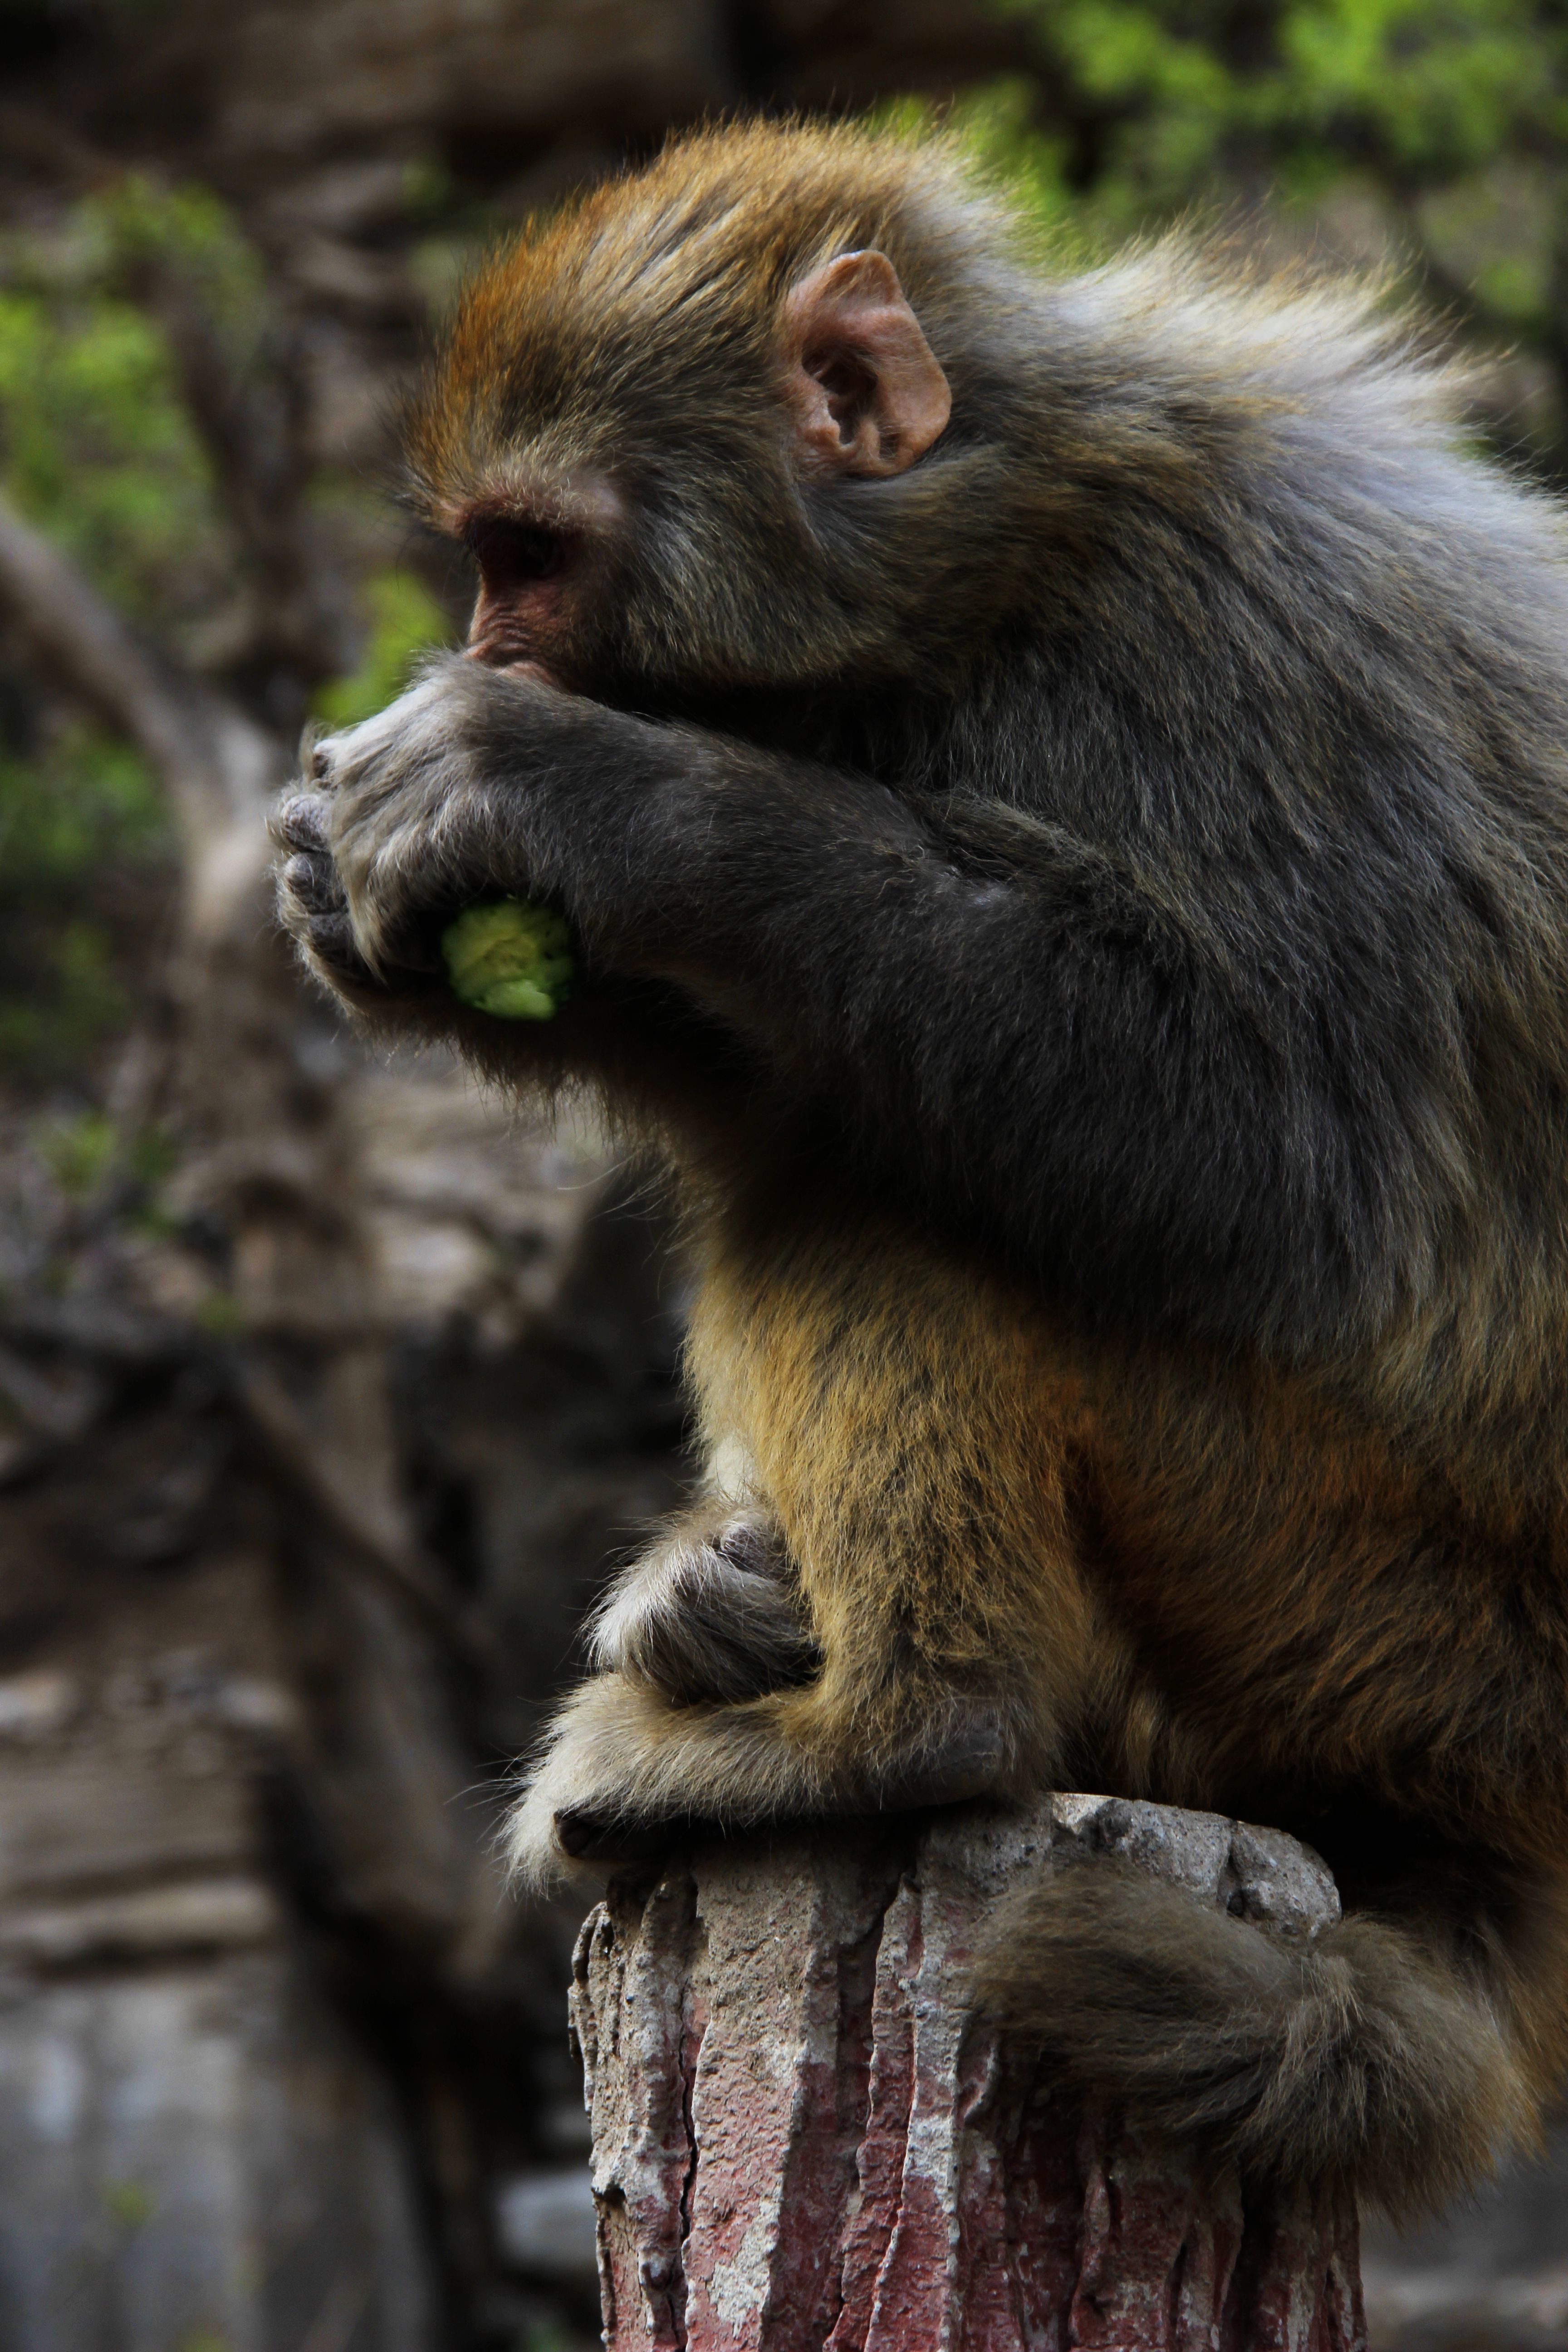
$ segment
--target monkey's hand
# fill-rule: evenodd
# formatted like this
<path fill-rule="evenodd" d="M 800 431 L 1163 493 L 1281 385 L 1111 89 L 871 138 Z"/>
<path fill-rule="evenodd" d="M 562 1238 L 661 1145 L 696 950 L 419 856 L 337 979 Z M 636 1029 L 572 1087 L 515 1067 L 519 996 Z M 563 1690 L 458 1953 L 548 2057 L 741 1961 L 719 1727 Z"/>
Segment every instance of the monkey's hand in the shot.
<path fill-rule="evenodd" d="M 495 670 L 467 657 L 448 658 L 376 718 L 314 745 L 304 788 L 282 807 L 275 830 L 289 856 L 279 874 L 283 917 L 320 975 L 358 1003 L 374 989 L 396 994 L 440 990 L 439 933 L 460 908 L 500 893 L 543 903 L 563 914 L 584 957 L 584 989 L 605 978 L 686 986 L 713 1016 L 725 1016 L 735 987 L 750 997 L 742 965 L 757 943 L 737 901 L 761 888 L 778 918 L 812 898 L 819 859 L 847 856 L 859 801 L 869 794 L 880 831 L 913 830 L 889 793 L 817 770 L 784 772 L 775 758 L 676 724 L 655 723 L 559 689 L 539 674 Z M 735 929 L 732 950 L 718 936 Z"/>
<path fill-rule="evenodd" d="M 476 835 L 486 817 L 445 687 L 447 674 L 438 670 L 370 720 L 312 745 L 300 786 L 284 801 L 273 822 L 274 837 L 285 854 L 278 871 L 279 913 L 311 968 L 331 988 L 362 1009 L 384 1013 L 398 999 L 429 1005 L 447 992 L 438 940 L 446 923 L 462 908 L 496 888 L 499 877 Z"/>

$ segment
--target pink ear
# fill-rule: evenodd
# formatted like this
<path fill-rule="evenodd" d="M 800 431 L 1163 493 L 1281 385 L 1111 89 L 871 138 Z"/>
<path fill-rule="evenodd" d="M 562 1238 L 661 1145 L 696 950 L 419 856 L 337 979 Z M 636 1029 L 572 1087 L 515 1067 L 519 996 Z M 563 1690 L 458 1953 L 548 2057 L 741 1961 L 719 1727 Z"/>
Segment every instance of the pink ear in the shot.
<path fill-rule="evenodd" d="M 887 257 L 868 250 L 842 255 L 814 271 L 787 299 L 785 320 L 794 364 L 790 388 L 803 459 L 813 468 L 868 477 L 889 477 L 905 470 L 932 445 L 949 422 L 952 403 L 948 383 Z"/>

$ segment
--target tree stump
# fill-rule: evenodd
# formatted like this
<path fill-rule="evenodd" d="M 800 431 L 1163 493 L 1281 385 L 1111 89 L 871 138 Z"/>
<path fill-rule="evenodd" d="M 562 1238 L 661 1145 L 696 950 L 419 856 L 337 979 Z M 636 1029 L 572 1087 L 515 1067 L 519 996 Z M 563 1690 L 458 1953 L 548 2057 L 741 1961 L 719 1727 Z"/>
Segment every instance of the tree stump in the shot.
<path fill-rule="evenodd" d="M 964 2011 L 963 1979 L 978 1917 L 1014 1875 L 1069 1847 L 1113 1853 L 1284 1934 L 1310 1934 L 1338 1916 L 1337 1893 L 1322 1863 L 1277 1832 L 1122 1800 L 1058 1795 L 1032 1815 L 970 1806 L 910 1821 L 854 1823 L 703 1848 L 642 1876 L 617 1879 L 583 1927 L 572 2006 L 591 2115 L 605 2337 L 612 2352 L 1063 2352 L 1077 2347 L 1163 2352 L 1361 2352 L 1365 2344 L 1353 2200 L 1328 2189 L 1247 2196 L 1235 2175 L 1138 2135 L 1115 2116 L 1054 2090 L 1040 2066 Z"/>

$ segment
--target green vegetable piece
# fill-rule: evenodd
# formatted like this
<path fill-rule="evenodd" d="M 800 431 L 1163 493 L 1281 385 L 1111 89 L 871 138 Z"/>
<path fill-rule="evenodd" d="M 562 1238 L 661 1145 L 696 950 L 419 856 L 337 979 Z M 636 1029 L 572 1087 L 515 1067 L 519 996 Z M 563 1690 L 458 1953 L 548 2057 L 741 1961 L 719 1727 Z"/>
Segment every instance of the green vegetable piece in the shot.
<path fill-rule="evenodd" d="M 451 988 L 460 1001 L 489 1015 L 508 1020 L 551 1019 L 570 995 L 575 971 L 567 926 L 557 912 L 509 898 L 469 906 L 448 925 L 440 940 Z"/>

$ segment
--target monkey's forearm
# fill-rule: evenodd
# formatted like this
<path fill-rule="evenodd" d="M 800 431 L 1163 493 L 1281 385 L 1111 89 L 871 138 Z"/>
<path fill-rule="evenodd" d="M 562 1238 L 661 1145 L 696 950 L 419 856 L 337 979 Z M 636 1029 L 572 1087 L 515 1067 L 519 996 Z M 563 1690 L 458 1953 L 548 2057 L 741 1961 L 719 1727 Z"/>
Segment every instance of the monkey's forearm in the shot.
<path fill-rule="evenodd" d="M 1228 926 L 1189 877 L 1141 876 L 1130 860 L 1044 824 L 963 803 L 920 805 L 871 781 L 683 727 L 652 722 L 457 659 L 376 719 L 317 751 L 327 789 L 314 803 L 362 953 L 383 970 L 428 958 L 434 929 L 460 905 L 500 889 L 554 902 L 581 940 L 588 993 L 615 982 L 679 989 L 714 1031 L 728 1033 L 785 1094 L 829 1104 L 849 1162 L 885 1196 L 1140 1320 L 1172 1311 L 1220 1330 L 1336 1347 L 1386 1315 L 1432 1209 L 1414 1137 L 1443 1083 L 1411 1052 L 1414 1019 L 1392 1029 L 1383 1007 L 1336 1002 L 1336 959 L 1306 898 L 1297 939 L 1248 916 L 1246 874 L 1227 873 Z M 1379 1066 L 1380 1018 L 1404 1064 Z"/>
<path fill-rule="evenodd" d="M 914 1207 L 1108 1296 L 1238 1319 L 1252 1330 L 1284 1303 L 1290 1328 L 1337 1328 L 1352 1302 L 1373 1318 L 1386 1310 L 1397 1219 L 1415 1183 L 1392 1159 L 1400 1128 L 1364 1110 L 1332 1055 L 1358 1009 L 1338 1020 L 1321 947 L 1300 959 L 1324 995 L 1271 996 L 1198 907 L 1180 909 L 1100 849 L 1001 813 L 916 807 L 881 785 L 701 733 L 552 698 L 486 673 L 459 683 L 466 751 L 485 783 L 487 855 L 510 886 L 551 898 L 568 913 L 592 964 L 610 972 L 659 973 L 740 1033 L 793 1085 L 830 1097 L 868 1177 Z"/>

